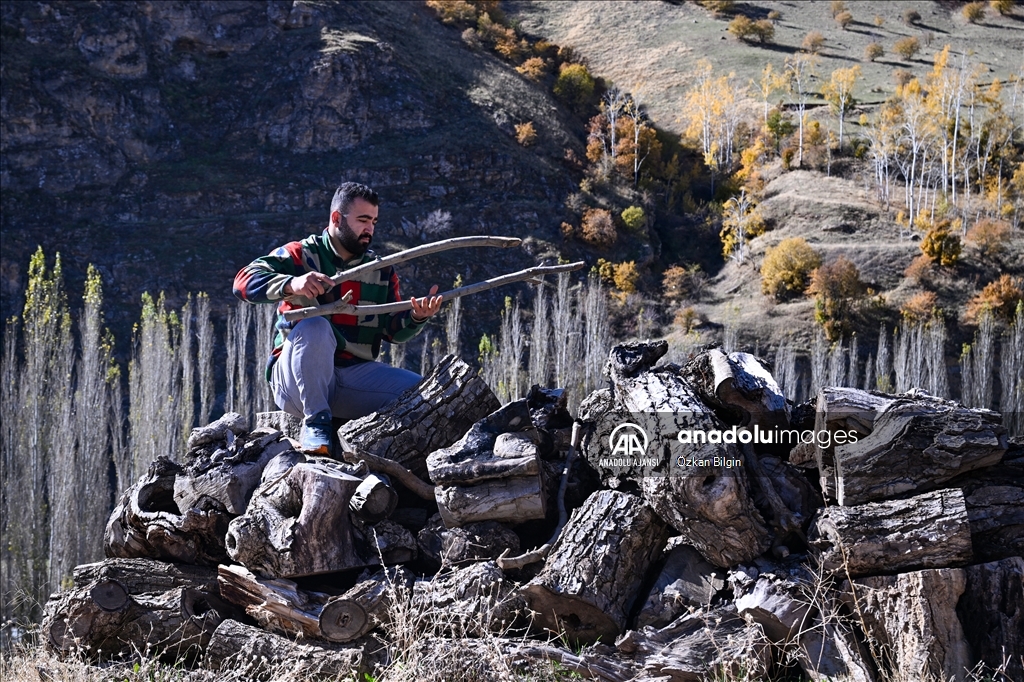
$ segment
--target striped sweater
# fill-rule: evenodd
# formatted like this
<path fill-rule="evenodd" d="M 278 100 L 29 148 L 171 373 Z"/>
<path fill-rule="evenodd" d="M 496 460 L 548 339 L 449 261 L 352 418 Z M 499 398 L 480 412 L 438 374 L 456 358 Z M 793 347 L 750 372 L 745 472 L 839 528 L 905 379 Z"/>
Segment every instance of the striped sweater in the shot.
<path fill-rule="evenodd" d="M 302 296 L 292 295 L 285 298 L 284 287 L 291 278 L 315 270 L 329 276 L 377 259 L 372 250 L 346 263 L 333 249 L 327 231 L 283 245 L 269 255 L 258 258 L 240 270 L 234 280 L 233 291 L 238 298 L 253 303 L 279 302 L 273 351 L 268 361 L 266 374 L 269 381 L 274 363 L 280 355 L 284 343 L 296 322 L 286 322 L 283 312 L 316 304 L 322 305 L 336 301 L 349 291 L 353 294 L 350 302 L 354 304 L 376 304 L 400 301 L 399 281 L 393 267 L 389 266 L 375 271 L 365 272 L 317 297 L 316 302 Z M 408 341 L 420 331 L 422 324 L 413 321 L 410 310 L 397 313 L 363 316 L 335 314 L 328 317 L 338 341 L 334 362 L 335 366 L 348 366 L 377 359 L 383 339 L 391 343 Z"/>

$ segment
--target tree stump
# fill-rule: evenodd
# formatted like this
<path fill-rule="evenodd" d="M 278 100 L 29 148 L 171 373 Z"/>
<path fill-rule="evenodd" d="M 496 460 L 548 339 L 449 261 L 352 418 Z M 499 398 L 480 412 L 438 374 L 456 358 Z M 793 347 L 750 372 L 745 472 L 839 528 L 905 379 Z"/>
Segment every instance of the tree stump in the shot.
<path fill-rule="evenodd" d="M 556 633 L 563 633 L 572 641 L 587 643 L 611 639 L 623 631 L 645 575 L 668 538 L 665 525 L 642 500 L 632 495 L 611 491 L 600 491 L 590 496 L 581 508 L 576 509 L 552 549 L 541 572 L 523 588 L 523 594 L 532 610 L 536 612 L 535 624 Z"/>
<path fill-rule="evenodd" d="M 962 679 L 972 666 L 970 652 L 963 629 L 956 613 L 957 603 L 966 588 L 965 570 L 957 567 L 916 571 L 897 575 L 865 577 L 844 584 L 843 595 L 857 619 L 866 629 L 865 635 L 873 640 L 891 674 L 899 674 L 911 679 Z"/>
<path fill-rule="evenodd" d="M 204 509 L 193 507 L 180 511 L 174 499 L 176 477 L 185 472 L 181 466 L 165 458 L 158 458 L 139 481 L 123 493 L 113 511 L 105 529 L 104 544 L 106 555 L 112 558 L 152 558 L 188 564 L 216 565 L 227 560 L 224 539 L 231 516 L 216 504 Z"/>
<path fill-rule="evenodd" d="M 753 501 L 741 451 L 733 443 L 708 442 L 695 435 L 696 442 L 684 443 L 677 437 L 683 430 L 689 434 L 728 430 L 673 367 L 651 368 L 667 350 L 667 343 L 617 345 L 610 353 L 608 368 L 614 386 L 611 394 L 596 392 L 581 404 L 579 420 L 589 424 L 581 444 L 581 453 L 605 477 L 637 481 L 644 500 L 710 562 L 723 568 L 753 559 L 769 548 L 773 537 Z M 648 440 L 645 456 L 616 457 L 615 453 L 625 429 L 636 435 L 639 430 L 623 426 L 623 418 L 638 427 Z"/>
<path fill-rule="evenodd" d="M 502 521 L 515 524 L 546 517 L 547 505 L 538 446 L 538 434 L 532 423 L 526 399 L 512 402 L 479 421 L 458 441 L 450 447 L 440 449 L 427 456 L 427 469 L 432 481 L 437 485 L 435 493 L 440 513 L 447 527 L 451 528 L 479 521 Z"/>
<path fill-rule="evenodd" d="M 204 650 L 214 630 L 223 619 L 236 612 L 219 598 L 215 569 L 141 559 L 108 559 L 101 562 L 75 567 L 73 588 L 55 593 L 46 604 L 42 628 L 44 642 L 49 649 L 62 656 L 77 652 L 95 660 L 108 660 L 141 652 L 169 661 L 193 659 Z"/>
<path fill-rule="evenodd" d="M 425 459 L 430 452 L 452 445 L 468 431 L 472 425 L 501 406 L 486 383 L 468 365 L 452 354 L 442 359 L 431 373 L 415 387 L 407 391 L 396 401 L 380 411 L 345 424 L 338 432 L 339 441 L 346 450 L 362 452 L 396 461 L 418 476 L 426 475 Z"/>
<path fill-rule="evenodd" d="M 297 464 L 279 477 L 261 484 L 253 496 L 245 515 L 231 521 L 226 538 L 227 550 L 231 558 L 262 577 L 274 578 L 306 576 L 368 566 L 375 562 L 358 554 L 355 544 L 348 506 L 351 496 L 362 480 L 345 472 L 343 465 L 321 458 L 309 458 L 306 462 Z"/>
<path fill-rule="evenodd" d="M 966 588 L 957 606 L 958 616 L 975 659 L 986 664 L 992 670 L 997 670 L 1006 662 L 1004 673 L 1006 680 L 1024 680 L 1024 559 L 1016 556 L 966 568 Z"/>
<path fill-rule="evenodd" d="M 964 495 L 959 489 L 946 489 L 927 493 L 905 500 L 870 503 L 853 507 L 830 507 L 820 510 L 812 524 L 808 537 L 809 543 L 817 553 L 820 566 L 827 571 L 834 571 L 856 577 L 914 569 L 962 566 L 970 563 L 972 556 L 970 530 Z"/>
<path fill-rule="evenodd" d="M 212 670 L 228 671 L 242 679 L 262 680 L 287 679 L 361 678 L 373 669 L 373 652 L 383 647 L 372 642 L 320 645 L 301 644 L 284 637 L 232 620 L 226 620 L 218 626 L 210 640 L 204 659 L 205 665 Z"/>

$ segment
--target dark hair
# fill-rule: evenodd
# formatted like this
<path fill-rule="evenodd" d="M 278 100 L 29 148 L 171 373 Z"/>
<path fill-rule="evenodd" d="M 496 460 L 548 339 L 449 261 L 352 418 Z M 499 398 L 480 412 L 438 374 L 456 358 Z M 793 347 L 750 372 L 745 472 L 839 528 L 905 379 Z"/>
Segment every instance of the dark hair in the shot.
<path fill-rule="evenodd" d="M 338 187 L 334 195 L 331 205 L 331 215 L 336 211 L 345 214 L 352 201 L 357 198 L 361 198 L 375 206 L 379 206 L 379 196 L 374 190 L 367 186 L 359 183 L 351 182 L 345 182 Z"/>

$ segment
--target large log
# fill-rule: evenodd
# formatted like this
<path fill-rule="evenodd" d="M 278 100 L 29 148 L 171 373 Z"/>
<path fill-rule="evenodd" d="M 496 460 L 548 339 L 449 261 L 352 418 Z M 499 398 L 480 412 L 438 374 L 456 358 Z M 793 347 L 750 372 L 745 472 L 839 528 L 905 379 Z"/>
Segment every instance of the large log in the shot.
<path fill-rule="evenodd" d="M 752 428 L 756 425 L 763 431 L 789 428 L 789 408 L 781 389 L 762 360 L 751 354 L 742 352 L 726 353 L 717 347 L 697 354 L 683 369 L 683 374 L 707 405 L 730 415 L 729 422 Z"/>
<path fill-rule="evenodd" d="M 979 562 L 990 562 L 1005 558 L 1024 555 L 1024 462 L 1009 460 L 1010 453 L 996 466 L 973 472 L 950 481 L 950 487 L 960 487 L 965 495 L 975 560 Z"/>
<path fill-rule="evenodd" d="M 710 605 L 715 596 L 725 587 L 724 572 L 710 564 L 693 548 L 685 543 L 682 538 L 673 538 L 666 549 L 664 563 L 637 618 L 636 628 L 648 626 L 658 628 L 666 626 L 692 608 L 702 608 Z"/>
<path fill-rule="evenodd" d="M 713 431 L 729 431 L 673 367 L 651 367 L 667 350 L 667 343 L 622 344 L 611 351 L 607 367 L 613 383 L 612 395 L 596 391 L 581 405 L 579 419 L 588 424 L 580 449 L 588 461 L 606 480 L 617 477 L 638 482 L 644 501 L 714 565 L 725 568 L 758 556 L 770 547 L 773 537 L 753 502 L 743 456 L 734 443 L 708 442 L 702 436 Z M 636 425 L 648 441 L 645 457 L 620 457 L 615 454 L 627 433 L 638 434 L 638 429 L 623 426 L 623 419 Z M 681 430 L 694 437 L 688 445 L 678 438 Z M 640 435 L 625 443 L 637 445 Z"/>
<path fill-rule="evenodd" d="M 710 679 L 762 679 L 766 677 L 771 664 L 770 644 L 757 627 L 748 625 L 731 606 L 707 612 L 699 612 L 679 618 L 667 627 L 656 629 L 649 627 L 625 633 L 616 643 L 616 649 L 633 660 L 641 672 L 639 679 L 669 680 L 673 682 L 701 682 Z"/>
<path fill-rule="evenodd" d="M 187 444 L 188 451 L 192 451 L 201 446 L 219 441 L 226 441 L 234 436 L 239 436 L 249 432 L 248 424 L 243 416 L 234 412 L 227 412 L 215 421 L 207 425 L 193 428 L 190 433 Z"/>
<path fill-rule="evenodd" d="M 836 476 L 834 450 L 837 444 L 834 435 L 843 431 L 842 442 L 852 437 L 863 438 L 872 432 L 876 415 L 893 402 L 893 397 L 878 393 L 843 387 L 827 387 L 820 389 L 817 398 L 812 442 L 806 444 L 814 447 L 821 488 L 825 498 L 831 503 L 837 500 Z"/>
<path fill-rule="evenodd" d="M 864 577 L 844 584 L 842 597 L 848 603 L 856 621 L 866 629 L 865 634 L 887 673 L 909 679 L 963 680 L 972 666 L 970 651 L 955 608 L 966 587 L 965 571 L 959 567 L 916 571 L 897 575 Z"/>
<path fill-rule="evenodd" d="M 218 626 L 210 640 L 204 659 L 205 666 L 213 670 L 227 671 L 239 679 L 254 680 L 289 679 L 361 679 L 373 669 L 374 653 L 383 647 L 371 641 L 324 645 L 301 644 L 284 637 L 232 620 L 226 620 Z"/>
<path fill-rule="evenodd" d="M 958 616 L 975 659 L 987 666 L 990 672 L 1001 669 L 1006 680 L 1024 680 L 1024 559 L 1016 556 L 997 561 L 968 567 L 966 571 L 966 587 L 957 607 Z"/>
<path fill-rule="evenodd" d="M 203 508 L 192 507 L 180 511 L 174 499 L 176 477 L 185 472 L 181 466 L 165 458 L 160 458 L 151 464 L 147 473 L 122 494 L 107 523 L 104 536 L 105 555 L 112 558 L 152 558 L 189 564 L 216 565 L 227 559 L 224 540 L 231 516 L 217 503 Z"/>
<path fill-rule="evenodd" d="M 468 431 L 473 424 L 500 407 L 500 403 L 486 384 L 471 367 L 452 354 L 442 359 L 430 374 L 415 387 L 405 392 L 398 400 L 381 410 L 366 417 L 348 422 L 338 430 L 339 441 L 346 450 L 362 452 L 396 461 L 418 476 L 426 474 L 425 459 L 430 452 L 452 445 Z"/>
<path fill-rule="evenodd" d="M 815 517 L 807 538 L 818 557 L 819 563 L 824 570 L 855 577 L 925 568 L 939 568 L 968 565 L 972 558 L 971 538 L 965 499 L 960 489 L 946 489 L 922 494 L 909 499 L 870 503 L 853 507 L 827 507 Z"/>
<path fill-rule="evenodd" d="M 344 465 L 325 459 L 310 458 L 305 462 L 297 464 L 278 477 L 262 483 L 253 496 L 245 515 L 231 521 L 226 538 L 227 549 L 230 557 L 258 575 L 269 578 L 306 576 L 368 566 L 375 562 L 373 558 L 361 556 L 356 547 L 348 506 L 351 496 L 362 480 L 347 473 Z"/>
<path fill-rule="evenodd" d="M 821 447 L 819 466 L 822 473 L 824 489 L 842 505 L 851 506 L 904 494 L 936 489 L 957 475 L 998 463 L 1007 449 L 1007 435 L 999 414 L 991 411 L 963 407 L 956 403 L 925 395 L 909 394 L 884 398 L 852 389 L 824 389 L 819 395 L 818 408 L 831 435 L 830 447 Z M 837 425 L 838 420 L 829 415 L 844 412 L 847 424 Z M 852 420 L 861 425 L 871 424 L 869 432 L 864 427 L 848 428 Z"/>
<path fill-rule="evenodd" d="M 429 579 L 417 580 L 413 587 L 411 607 L 416 627 L 427 632 L 447 632 L 455 637 L 480 636 L 488 632 L 505 633 L 527 620 L 526 604 L 513 583 L 505 578 L 503 571 L 492 561 L 485 561 L 439 574 Z"/>
<path fill-rule="evenodd" d="M 142 652 L 166 661 L 193 659 L 204 650 L 214 630 L 223 619 L 236 612 L 219 598 L 216 581 L 216 571 L 210 568 L 167 563 L 144 559 L 108 559 L 101 562 L 75 567 L 71 589 L 54 594 L 46 604 L 42 628 L 45 646 L 62 656 L 77 652 L 93 660 L 107 660 Z"/>
<path fill-rule="evenodd" d="M 644 577 L 668 538 L 664 522 L 641 499 L 629 494 L 612 491 L 600 491 L 590 496 L 581 508 L 575 510 L 552 549 L 541 572 L 523 588 L 523 593 L 535 615 L 535 624 L 556 633 L 562 633 L 572 641 L 587 643 L 614 638 L 625 628 L 630 611 L 637 597 Z"/>

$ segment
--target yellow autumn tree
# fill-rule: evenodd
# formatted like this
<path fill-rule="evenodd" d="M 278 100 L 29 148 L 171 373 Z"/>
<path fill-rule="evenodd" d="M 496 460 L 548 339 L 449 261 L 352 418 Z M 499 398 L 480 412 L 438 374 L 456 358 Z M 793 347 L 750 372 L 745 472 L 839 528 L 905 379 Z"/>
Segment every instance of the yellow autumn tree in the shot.
<path fill-rule="evenodd" d="M 853 94 L 853 89 L 860 72 L 860 65 L 855 65 L 848 68 L 839 68 L 832 72 L 829 81 L 825 86 L 823 93 L 830 106 L 831 111 L 835 114 L 838 120 L 838 146 L 842 149 L 845 116 L 853 108 L 855 101 Z"/>
<path fill-rule="evenodd" d="M 712 64 L 706 59 L 698 60 L 693 84 L 685 94 L 683 116 L 686 126 L 683 138 L 700 146 L 705 164 L 712 173 L 712 189 L 717 173 L 730 171 L 734 149 L 733 141 L 739 117 L 735 104 L 736 91 L 729 76 L 714 77 Z"/>

